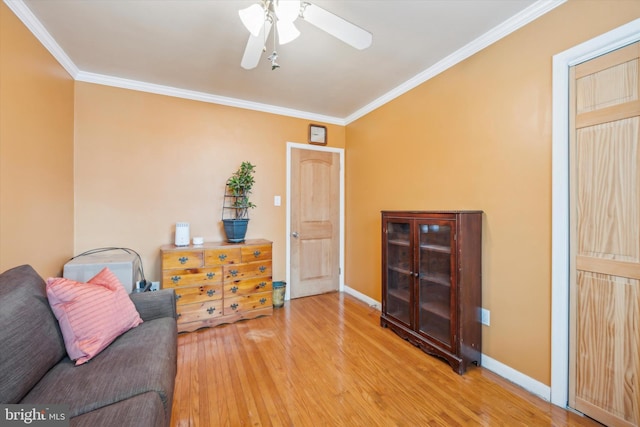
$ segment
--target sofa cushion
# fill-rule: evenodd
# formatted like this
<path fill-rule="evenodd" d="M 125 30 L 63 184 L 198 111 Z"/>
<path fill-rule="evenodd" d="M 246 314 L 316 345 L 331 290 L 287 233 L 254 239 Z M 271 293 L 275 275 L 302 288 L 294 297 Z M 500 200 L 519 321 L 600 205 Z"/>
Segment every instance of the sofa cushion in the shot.
<path fill-rule="evenodd" d="M 130 294 L 130 297 L 144 322 L 158 318 L 167 317 L 177 318 L 176 307 L 176 301 L 175 290 L 172 288 L 165 288 L 157 291 L 149 292 L 143 292 Z"/>
<path fill-rule="evenodd" d="M 51 310 L 47 300 L 44 281 L 30 265 L 23 265 L 6 271 L 0 275 L 0 342 L 2 346 L 0 353 L 0 403 L 17 403 L 65 354 L 65 349 L 58 323 Z"/>
<path fill-rule="evenodd" d="M 60 324 L 68 356 L 79 365 L 87 362 L 111 343 L 115 339 L 123 333 L 134 327 L 138 326 L 142 321 L 126 291 L 118 279 L 108 268 L 104 268 L 85 284 L 64 278 L 48 278 L 47 283 L 47 293 L 51 307 Z"/>
<path fill-rule="evenodd" d="M 147 392 L 122 401 L 70 419 L 70 427 L 85 427 L 108 426 L 114 425 L 114 420 L 117 420 L 117 427 L 155 427 L 169 425 L 169 421 L 164 418 L 164 410 L 162 401 L 157 393 L 153 392 Z"/>
<path fill-rule="evenodd" d="M 70 412 L 69 416 L 74 417 L 112 404 L 149 391 L 157 392 L 163 404 L 166 419 L 170 419 L 174 380 L 176 372 L 177 336 L 176 320 L 172 318 L 161 318 L 144 323 L 122 335 L 88 363 L 76 367 L 67 357 L 48 372 L 23 400 L 24 403 L 68 404 Z"/>

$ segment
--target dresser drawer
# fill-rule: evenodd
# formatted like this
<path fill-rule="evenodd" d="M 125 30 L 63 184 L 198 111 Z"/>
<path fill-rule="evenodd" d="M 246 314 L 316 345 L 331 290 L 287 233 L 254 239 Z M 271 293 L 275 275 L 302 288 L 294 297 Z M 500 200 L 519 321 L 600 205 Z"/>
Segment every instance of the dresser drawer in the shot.
<path fill-rule="evenodd" d="M 223 269 L 224 281 L 233 281 L 246 278 L 261 277 L 270 277 L 272 273 L 272 264 L 271 259 L 267 261 L 246 263 L 236 265 L 224 266 Z"/>
<path fill-rule="evenodd" d="M 250 262 L 265 260 L 272 260 L 272 244 L 266 244 L 264 245 L 257 245 L 245 246 L 241 248 L 242 260 L 243 263 Z"/>
<path fill-rule="evenodd" d="M 165 269 L 203 267 L 203 250 L 196 251 L 190 250 L 186 250 L 184 251 L 172 251 L 163 253 L 162 258 L 162 268 Z"/>
<path fill-rule="evenodd" d="M 224 299 L 224 315 L 236 314 L 254 310 L 256 309 L 272 307 L 272 292 L 265 292 L 263 293 L 250 294 L 242 296 L 227 298 Z"/>
<path fill-rule="evenodd" d="M 222 267 L 218 267 L 214 268 L 197 268 L 185 269 L 163 270 L 163 287 L 176 287 L 194 285 L 204 285 L 218 283 L 222 282 L 223 278 L 223 274 Z"/>
<path fill-rule="evenodd" d="M 192 303 L 223 299 L 222 298 L 223 293 L 222 290 L 222 284 L 220 283 L 215 285 L 201 286 L 191 286 L 175 288 L 175 291 L 178 305 L 184 305 Z"/>
<path fill-rule="evenodd" d="M 205 265 L 210 266 L 214 266 L 230 264 L 237 264 L 242 262 L 241 257 L 241 248 L 237 247 L 227 247 L 229 248 L 222 247 L 224 248 L 208 249 L 204 251 L 204 255 Z"/>
<path fill-rule="evenodd" d="M 222 300 L 214 300 L 201 303 L 178 305 L 176 308 L 178 316 L 178 323 L 184 323 L 202 321 L 221 316 L 223 312 L 222 307 L 223 303 Z"/>
<path fill-rule="evenodd" d="M 272 282 L 270 277 L 259 277 L 254 279 L 238 280 L 224 284 L 224 294 L 226 298 L 260 292 L 272 291 Z"/>

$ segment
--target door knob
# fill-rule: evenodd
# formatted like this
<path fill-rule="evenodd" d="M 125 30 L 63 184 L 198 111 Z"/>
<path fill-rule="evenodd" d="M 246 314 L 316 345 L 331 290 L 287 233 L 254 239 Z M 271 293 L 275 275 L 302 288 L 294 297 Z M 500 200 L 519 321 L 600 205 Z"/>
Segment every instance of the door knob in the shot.
<path fill-rule="evenodd" d="M 299 237 L 299 233 L 296 231 L 295 231 L 291 233 L 291 236 L 295 238 L 298 238 Z"/>

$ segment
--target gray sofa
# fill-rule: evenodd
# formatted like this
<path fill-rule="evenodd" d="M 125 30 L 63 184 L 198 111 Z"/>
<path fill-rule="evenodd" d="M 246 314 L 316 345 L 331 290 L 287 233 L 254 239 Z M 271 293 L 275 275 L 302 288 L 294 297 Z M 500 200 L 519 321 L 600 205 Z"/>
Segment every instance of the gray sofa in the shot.
<path fill-rule="evenodd" d="M 119 337 L 88 363 L 77 366 L 68 358 L 58 323 L 48 304 L 44 281 L 31 266 L 23 265 L 0 274 L 0 403 L 17 404 L 63 404 L 69 406 L 70 426 L 116 426 L 120 427 L 169 426 L 176 371 L 177 353 L 177 334 L 174 290 L 164 290 L 130 295 L 144 322 Z"/>

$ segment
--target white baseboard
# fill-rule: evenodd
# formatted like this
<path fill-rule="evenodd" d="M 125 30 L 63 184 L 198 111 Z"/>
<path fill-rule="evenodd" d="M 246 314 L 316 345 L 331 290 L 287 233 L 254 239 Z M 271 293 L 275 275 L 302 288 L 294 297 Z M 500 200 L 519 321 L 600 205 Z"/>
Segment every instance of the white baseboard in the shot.
<path fill-rule="evenodd" d="M 356 290 L 345 285 L 344 288 L 344 292 L 351 295 L 360 300 L 364 302 L 368 305 L 378 310 L 381 310 L 381 302 L 377 301 L 374 299 L 364 294 L 363 294 Z"/>
<path fill-rule="evenodd" d="M 482 359 L 481 363 L 483 367 L 489 370 L 521 387 L 527 391 L 547 401 L 550 401 L 551 395 L 551 391 L 550 387 L 504 364 L 482 353 Z"/>
<path fill-rule="evenodd" d="M 533 394 L 547 401 L 550 401 L 551 395 L 551 389 L 550 387 L 500 362 L 482 353 L 481 366 L 489 370 Z M 345 285 L 343 291 L 364 302 L 371 307 L 381 310 L 381 303 L 370 297 L 356 290 Z"/>

